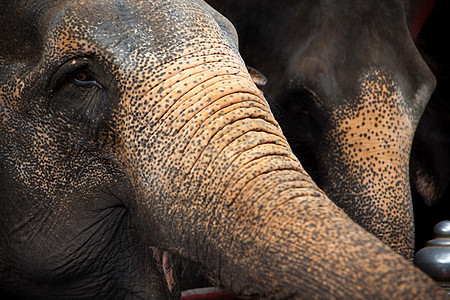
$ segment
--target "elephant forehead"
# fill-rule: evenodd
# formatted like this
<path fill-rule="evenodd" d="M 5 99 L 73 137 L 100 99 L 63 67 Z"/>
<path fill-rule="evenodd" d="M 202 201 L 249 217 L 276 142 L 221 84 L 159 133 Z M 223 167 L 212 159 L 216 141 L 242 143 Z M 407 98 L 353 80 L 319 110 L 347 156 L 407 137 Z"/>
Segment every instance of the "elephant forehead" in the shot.
<path fill-rule="evenodd" d="M 102 57 L 106 57 L 122 65 L 135 66 L 136 62 L 141 63 L 144 58 L 146 62 L 153 61 L 158 61 L 162 62 L 171 60 L 175 54 L 182 53 L 189 46 L 185 43 L 194 44 L 197 40 L 216 38 L 223 41 L 224 36 L 214 18 L 195 1 L 117 1 L 111 2 L 107 1 L 77 2 L 68 4 L 54 14 L 47 45 L 47 49 L 58 52 L 60 56 L 102 52 Z"/>

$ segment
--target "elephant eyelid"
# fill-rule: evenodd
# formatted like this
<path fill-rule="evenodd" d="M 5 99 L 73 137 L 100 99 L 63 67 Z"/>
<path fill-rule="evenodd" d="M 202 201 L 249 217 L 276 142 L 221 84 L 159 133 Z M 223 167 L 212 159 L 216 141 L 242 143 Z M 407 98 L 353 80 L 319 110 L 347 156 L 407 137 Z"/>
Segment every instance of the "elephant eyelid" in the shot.
<path fill-rule="evenodd" d="M 83 58 L 75 58 L 68 61 L 59 67 L 59 68 L 54 74 L 51 80 L 50 89 L 53 93 L 63 85 L 70 83 L 77 87 L 92 87 L 103 88 L 103 86 L 96 80 L 94 74 L 89 70 L 92 63 L 89 58 L 81 57 Z"/>

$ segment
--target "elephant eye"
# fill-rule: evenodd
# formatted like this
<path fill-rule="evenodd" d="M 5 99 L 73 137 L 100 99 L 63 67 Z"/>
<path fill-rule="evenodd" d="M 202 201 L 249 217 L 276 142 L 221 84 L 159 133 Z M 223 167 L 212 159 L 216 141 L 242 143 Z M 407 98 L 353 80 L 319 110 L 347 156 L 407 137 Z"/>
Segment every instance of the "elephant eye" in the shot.
<path fill-rule="evenodd" d="M 322 112 L 319 108 L 318 100 L 314 94 L 309 89 L 303 88 L 291 90 L 285 93 L 278 98 L 278 101 L 282 108 L 283 114 L 281 122 L 282 126 L 286 132 L 289 132 L 296 140 L 308 143 L 313 144 L 323 132 L 323 129 L 326 125 L 322 116 Z"/>
<path fill-rule="evenodd" d="M 64 124 L 73 124 L 72 128 L 78 128 L 89 133 L 90 136 L 96 136 L 102 129 L 108 114 L 108 109 L 112 99 L 118 99 L 118 93 L 113 80 L 112 75 L 105 71 L 102 65 L 93 59 L 89 57 L 87 58 L 75 58 L 61 65 L 52 77 L 50 81 L 49 90 L 50 90 L 48 104 L 49 112 L 57 116 L 56 120 L 63 120 Z"/>
<path fill-rule="evenodd" d="M 79 71 L 75 71 L 72 75 L 72 82 L 75 86 L 80 87 L 94 87 L 103 88 L 87 70 L 77 70 Z"/>

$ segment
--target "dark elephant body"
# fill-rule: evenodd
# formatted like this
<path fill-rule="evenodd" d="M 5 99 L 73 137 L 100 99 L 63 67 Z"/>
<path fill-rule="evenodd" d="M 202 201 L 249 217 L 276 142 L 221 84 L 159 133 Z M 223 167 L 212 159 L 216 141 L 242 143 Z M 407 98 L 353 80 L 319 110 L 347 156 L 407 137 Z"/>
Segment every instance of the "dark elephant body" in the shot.
<path fill-rule="evenodd" d="M 197 263 L 212 282 L 238 295 L 265 298 L 397 298 L 446 298 L 446 293 L 412 265 L 355 224 L 317 187 L 296 159 L 262 95 L 253 83 L 238 53 L 235 31 L 229 22 L 202 1 L 28 1 L 0 2 L 0 289 L 12 295 L 30 298 L 134 298 L 159 299 L 180 297 L 179 271 L 174 265 L 178 259 Z"/>
<path fill-rule="evenodd" d="M 282 2 L 245 0 L 237 10 L 232 1 L 216 1 L 209 2 L 231 20 L 238 30 L 243 58 L 249 65 L 258 69 L 267 77 L 267 84 L 262 88 L 278 114 L 277 118 L 297 156 L 316 182 L 352 219 L 405 257 L 411 259 L 414 251 L 414 225 L 409 176 L 409 159 L 415 130 L 435 85 L 435 79 L 416 47 L 411 37 L 410 26 L 417 17 L 414 10 L 420 1 L 286 1 Z"/>
<path fill-rule="evenodd" d="M 441 221 L 450 219 L 450 130 L 448 125 L 450 121 L 450 56 L 450 47 L 443 37 L 444 28 L 450 28 L 450 21 L 445 1 L 437 1 L 436 5 L 416 40 L 417 45 L 426 58 L 437 79 L 437 86 L 418 125 L 411 150 L 410 170 L 414 205 L 416 229 L 416 249 L 424 248 L 426 242 L 433 238 L 433 227 Z"/>

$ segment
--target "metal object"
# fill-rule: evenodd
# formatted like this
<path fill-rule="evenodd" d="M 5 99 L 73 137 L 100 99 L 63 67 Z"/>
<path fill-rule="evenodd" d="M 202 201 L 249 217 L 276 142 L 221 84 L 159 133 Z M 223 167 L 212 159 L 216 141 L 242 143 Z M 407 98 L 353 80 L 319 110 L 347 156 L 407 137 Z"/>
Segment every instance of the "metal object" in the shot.
<path fill-rule="evenodd" d="M 427 246 L 419 251 L 416 255 L 414 261 L 415 265 L 417 266 L 431 277 L 450 293 L 450 221 L 442 221 L 435 226 L 434 231 L 435 239 L 428 241 Z"/>

